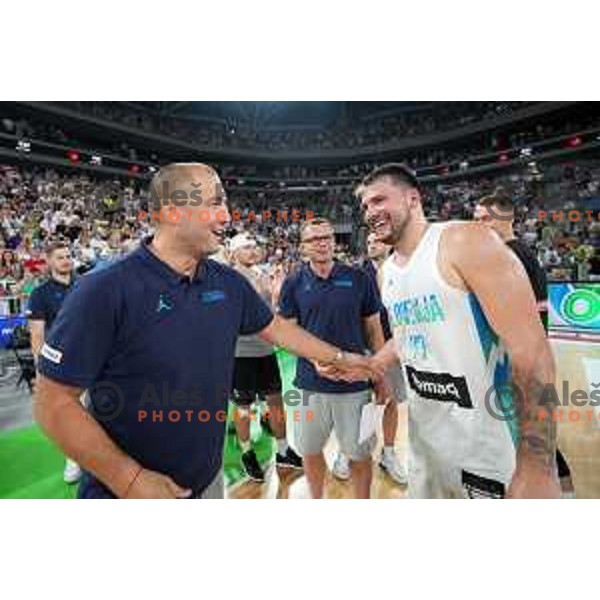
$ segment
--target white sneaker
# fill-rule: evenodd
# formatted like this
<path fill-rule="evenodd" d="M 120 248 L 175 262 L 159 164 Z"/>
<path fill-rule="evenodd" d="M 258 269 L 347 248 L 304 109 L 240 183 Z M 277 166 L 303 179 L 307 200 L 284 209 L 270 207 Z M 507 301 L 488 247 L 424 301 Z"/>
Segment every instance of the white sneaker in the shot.
<path fill-rule="evenodd" d="M 407 473 L 405 468 L 395 453 L 389 454 L 382 453 L 379 463 L 380 468 L 386 473 L 398 484 L 402 485 L 406 484 L 408 480 Z"/>
<path fill-rule="evenodd" d="M 63 474 L 63 479 L 65 483 L 70 484 L 76 483 L 80 479 L 82 475 L 82 471 L 78 464 L 67 457 Z"/>
<path fill-rule="evenodd" d="M 334 477 L 341 480 L 346 480 L 350 479 L 351 474 L 349 460 L 342 452 L 338 452 L 331 471 Z"/>

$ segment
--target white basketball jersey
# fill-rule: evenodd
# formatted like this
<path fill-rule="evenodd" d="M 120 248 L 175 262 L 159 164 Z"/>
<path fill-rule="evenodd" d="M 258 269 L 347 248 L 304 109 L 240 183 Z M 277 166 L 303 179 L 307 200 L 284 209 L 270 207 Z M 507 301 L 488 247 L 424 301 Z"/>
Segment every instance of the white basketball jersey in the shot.
<path fill-rule="evenodd" d="M 446 468 L 460 468 L 504 482 L 510 482 L 515 462 L 515 448 L 518 435 L 515 418 L 509 419 L 500 408 L 494 388 L 510 382 L 510 365 L 504 348 L 490 326 L 474 294 L 453 287 L 444 280 L 438 268 L 438 250 L 441 236 L 445 228 L 456 224 L 431 224 L 407 264 L 400 268 L 391 255 L 383 266 L 382 298 L 387 310 L 398 354 L 403 364 L 408 389 L 411 439 L 418 439 L 418 446 Z"/>

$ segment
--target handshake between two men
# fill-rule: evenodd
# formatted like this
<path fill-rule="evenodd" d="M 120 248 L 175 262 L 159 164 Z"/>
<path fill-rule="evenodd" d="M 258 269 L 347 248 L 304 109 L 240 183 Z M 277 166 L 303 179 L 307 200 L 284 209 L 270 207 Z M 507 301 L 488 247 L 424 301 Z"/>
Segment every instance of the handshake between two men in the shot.
<path fill-rule="evenodd" d="M 274 345 L 284 347 L 296 355 L 310 360 L 315 367 L 319 375 L 333 380 L 353 382 L 357 381 L 370 380 L 374 383 L 377 403 L 384 404 L 391 398 L 391 388 L 384 376 L 388 368 L 398 360 L 393 344 L 393 340 L 389 340 L 375 355 L 368 356 L 344 351 L 317 338 L 300 327 L 292 320 L 285 319 L 277 314 L 272 322 L 259 334 L 262 339 Z"/>
<path fill-rule="evenodd" d="M 367 356 L 351 353 L 341 352 L 340 360 L 327 364 L 320 363 L 316 361 L 313 363 L 319 375 L 334 380 L 351 382 L 369 380 L 373 382 L 376 403 L 385 404 L 392 399 L 393 390 L 385 376 L 386 371 L 396 359 L 393 353 L 384 346 L 375 356 Z"/>

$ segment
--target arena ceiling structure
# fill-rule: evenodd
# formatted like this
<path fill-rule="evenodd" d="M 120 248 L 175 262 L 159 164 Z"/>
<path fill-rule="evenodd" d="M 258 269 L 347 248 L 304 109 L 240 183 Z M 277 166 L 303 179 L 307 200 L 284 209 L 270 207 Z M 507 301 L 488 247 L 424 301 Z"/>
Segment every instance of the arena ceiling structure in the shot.
<path fill-rule="evenodd" d="M 168 162 L 205 161 L 225 169 L 235 181 L 256 177 L 258 183 L 272 182 L 278 190 L 285 186 L 324 187 L 350 183 L 373 165 L 392 161 L 409 163 L 423 180 L 439 182 L 449 179 L 476 177 L 497 171 L 536 170 L 540 161 L 563 160 L 573 155 L 597 156 L 600 151 L 599 103 L 568 101 L 495 101 L 473 102 L 395 101 L 371 102 L 331 101 L 263 101 L 247 102 L 225 101 L 131 101 L 112 102 L 96 101 L 45 102 L 19 101 L 0 105 L 0 123 L 10 122 L 12 128 L 0 134 L 0 157 L 17 162 L 43 160 L 58 167 L 86 169 L 98 173 L 148 178 L 159 166 Z"/>
<path fill-rule="evenodd" d="M 430 110 L 436 103 L 420 101 L 359 102 L 343 101 L 280 101 L 234 102 L 217 101 L 207 102 L 185 101 L 126 102 L 125 104 L 163 117 L 173 117 L 201 121 L 211 121 L 232 125 L 246 125 L 255 129 L 284 128 L 308 128 L 323 129 L 338 126 L 351 127 L 355 125 L 368 123 L 368 121 L 407 112 L 414 113 L 423 110 Z"/>

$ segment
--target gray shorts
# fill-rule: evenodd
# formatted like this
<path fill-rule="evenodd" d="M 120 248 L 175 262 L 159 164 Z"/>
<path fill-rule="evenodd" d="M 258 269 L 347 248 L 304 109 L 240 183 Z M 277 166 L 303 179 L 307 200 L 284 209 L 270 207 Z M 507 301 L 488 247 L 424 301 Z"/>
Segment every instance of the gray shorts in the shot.
<path fill-rule="evenodd" d="M 221 468 L 218 473 L 210 484 L 206 487 L 202 493 L 198 495 L 194 494 L 193 499 L 225 499 L 224 486 L 223 470 Z"/>
<path fill-rule="evenodd" d="M 325 446 L 333 429 L 338 440 L 341 451 L 351 460 L 360 461 L 369 459 L 374 448 L 375 440 L 375 435 L 361 444 L 358 443 L 362 407 L 371 402 L 371 390 L 351 393 L 324 393 L 300 390 L 301 394 L 306 394 L 307 401 L 302 403 L 300 409 L 300 422 L 296 424 L 295 437 L 297 449 L 302 455 L 320 454 Z"/>
<path fill-rule="evenodd" d="M 394 398 L 397 403 L 403 403 L 407 398 L 407 391 L 403 369 L 400 363 L 395 363 L 386 373 L 386 378 L 392 389 L 394 394 Z"/>

